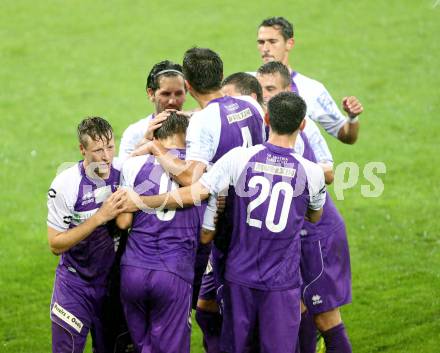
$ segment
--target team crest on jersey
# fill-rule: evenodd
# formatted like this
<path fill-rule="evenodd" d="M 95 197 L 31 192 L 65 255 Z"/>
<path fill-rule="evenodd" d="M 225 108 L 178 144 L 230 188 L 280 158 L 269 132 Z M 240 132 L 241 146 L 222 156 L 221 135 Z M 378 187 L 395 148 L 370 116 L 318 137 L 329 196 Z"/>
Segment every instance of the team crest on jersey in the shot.
<path fill-rule="evenodd" d="M 323 301 L 322 300 L 320 295 L 316 294 L 317 295 L 312 296 L 312 303 L 313 305 L 317 305 L 322 304 Z"/>

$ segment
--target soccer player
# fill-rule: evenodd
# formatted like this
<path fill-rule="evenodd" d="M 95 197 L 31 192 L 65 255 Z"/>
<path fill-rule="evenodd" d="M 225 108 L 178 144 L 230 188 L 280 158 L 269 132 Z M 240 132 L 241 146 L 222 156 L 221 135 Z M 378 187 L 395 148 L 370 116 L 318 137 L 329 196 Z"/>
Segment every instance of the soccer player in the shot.
<path fill-rule="evenodd" d="M 303 314 L 300 331 L 301 353 L 315 353 L 316 330 L 313 326 L 313 320 L 324 338 L 328 352 L 337 352 L 342 353 L 351 352 L 351 346 L 340 315 L 339 307 L 351 302 L 351 280 L 350 257 L 344 220 L 337 210 L 329 195 L 327 195 L 323 216 L 320 222 L 315 225 L 305 222 L 301 240 L 301 269 L 304 282 L 302 297 L 307 309 Z M 266 80 L 271 82 L 272 91 L 268 94 L 272 95 L 290 91 L 289 72 L 286 66 L 278 62 L 269 62 L 260 67 L 257 76 L 261 81 L 261 77 L 266 76 Z M 323 139 L 319 140 L 319 131 L 307 129 L 310 121 L 307 121 L 304 131 L 312 152 L 311 157 L 303 156 L 314 162 L 319 162 L 327 174 L 332 175 L 332 157 Z"/>
<path fill-rule="evenodd" d="M 200 177 L 208 166 L 216 161 L 227 152 L 236 146 L 249 146 L 263 142 L 264 138 L 263 118 L 264 114 L 260 106 L 255 100 L 248 96 L 236 97 L 222 96 L 221 85 L 223 77 L 223 63 L 218 54 L 208 48 L 191 48 L 185 53 L 183 63 L 183 71 L 188 91 L 197 102 L 202 110 L 194 114 L 190 121 L 186 138 L 186 162 L 168 154 L 158 141 L 154 141 L 142 147 L 137 153 L 151 153 L 155 155 L 165 170 L 167 170 L 180 185 L 189 185 Z M 218 325 L 214 324 L 221 322 L 216 303 L 212 301 L 208 302 L 203 297 L 197 304 L 196 318 L 204 333 L 212 332 Z M 229 212 L 227 206 L 217 231 L 216 243 L 224 236 L 230 222 L 228 218 Z M 212 352 L 218 350 L 218 335 L 214 334 L 208 351 Z M 214 248 L 214 261 L 221 256 L 219 250 Z"/>
<path fill-rule="evenodd" d="M 166 119 L 169 114 L 169 110 L 181 111 L 186 98 L 186 93 L 181 65 L 165 60 L 154 65 L 149 74 L 147 79 L 146 88 L 147 95 L 155 107 L 155 112 L 129 126 L 124 132 L 121 141 L 119 151 L 119 158 L 127 158 L 140 144 L 153 139 L 153 131 L 161 126 L 162 122 Z"/>
<path fill-rule="evenodd" d="M 304 131 L 314 152 L 314 154 L 318 156 L 319 164 L 323 167 L 327 184 L 332 184 L 334 176 L 333 169 L 333 158 L 329 150 L 328 146 L 319 129 L 314 122 L 314 121 L 306 117 L 306 122 Z M 240 95 L 250 95 L 262 105 L 263 109 L 265 106 L 262 100 L 262 88 L 257 78 L 247 73 L 240 72 L 231 75 L 224 80 L 222 84 L 222 91 L 226 94 L 233 96 Z M 288 69 L 282 64 L 278 62 L 271 62 L 264 65 L 264 71 L 276 76 L 280 70 L 281 71 L 280 76 L 289 76 Z M 274 92 L 278 93 L 285 90 L 285 86 L 280 85 L 272 87 L 276 90 L 271 91 L 270 97 L 274 96 Z M 266 130 L 268 133 L 268 127 L 266 124 Z"/>
<path fill-rule="evenodd" d="M 256 100 L 262 107 L 264 103 L 263 98 L 263 94 L 261 86 L 256 77 L 248 73 L 242 72 L 237 72 L 226 77 L 223 81 L 221 90 L 224 95 L 233 96 L 250 96 Z"/>
<path fill-rule="evenodd" d="M 211 194 L 217 194 L 229 186 L 233 187 L 233 227 L 229 251 L 226 261 L 224 292 L 224 317 L 221 348 L 226 352 L 243 352 L 250 346 L 252 337 L 257 337 L 262 352 L 291 352 L 295 349 L 300 317 L 300 289 L 301 279 L 299 271 L 300 251 L 300 235 L 305 215 L 311 223 L 319 220 L 326 195 L 323 172 L 319 166 L 293 153 L 293 147 L 306 111 L 306 105 L 299 96 L 291 92 L 283 92 L 271 99 L 268 106 L 271 130 L 268 142 L 248 148 L 238 147 L 225 154 L 200 180 L 190 187 L 181 188 L 170 193 L 142 198 L 146 206 L 155 207 L 164 204 L 166 208 L 193 204 L 198 198 L 205 199 Z"/>
<path fill-rule="evenodd" d="M 179 352 L 189 352 L 191 327 L 190 323 L 192 286 L 197 245 L 203 214 L 200 206 L 176 210 L 164 209 L 148 212 L 125 213 L 117 218 L 117 225 L 124 229 L 131 227 L 126 249 L 121 261 L 121 297 L 130 333 L 138 352 L 174 353 Z M 166 192 L 178 187 L 151 154 L 128 159 L 124 164 L 122 173 L 123 185 L 133 189 L 140 195 L 153 195 Z M 171 112 L 169 116 L 154 133 L 154 137 L 160 141 L 162 146 L 181 159 L 185 159 L 185 135 L 188 124 L 188 120 L 186 116 Z"/>
<path fill-rule="evenodd" d="M 91 330 L 94 352 L 105 352 L 105 343 L 102 330 L 102 307 L 105 295 L 108 276 L 115 257 L 115 245 L 107 222 L 116 217 L 123 209 L 125 190 L 115 190 L 119 184 L 120 172 L 112 164 L 115 148 L 112 128 L 107 121 L 99 117 L 93 117 L 82 120 L 77 129 L 81 153 L 84 159 L 56 176 L 50 187 L 48 194 L 48 240 L 51 251 L 57 255 L 61 255 L 57 269 L 51 303 L 52 337 L 52 352 L 83 352 L 88 332 Z"/>
<path fill-rule="evenodd" d="M 307 115 L 323 127 L 328 133 L 337 138 L 344 143 L 351 144 L 355 143 L 358 136 L 359 128 L 358 115 L 362 113 L 363 109 L 361 103 L 354 96 L 345 97 L 342 102 L 343 108 L 349 116 L 345 118 L 338 108 L 336 104 L 324 85 L 293 70 L 289 65 L 289 53 L 293 49 L 295 44 L 293 27 L 292 24 L 282 17 L 273 17 L 263 20 L 259 27 L 257 37 L 257 46 L 264 64 L 271 61 L 279 61 L 288 67 L 290 74 L 290 87 L 292 91 L 296 92 L 306 101 L 307 107 Z M 263 92 L 267 100 L 267 93 L 271 88 L 269 83 L 262 83 L 263 88 Z"/>

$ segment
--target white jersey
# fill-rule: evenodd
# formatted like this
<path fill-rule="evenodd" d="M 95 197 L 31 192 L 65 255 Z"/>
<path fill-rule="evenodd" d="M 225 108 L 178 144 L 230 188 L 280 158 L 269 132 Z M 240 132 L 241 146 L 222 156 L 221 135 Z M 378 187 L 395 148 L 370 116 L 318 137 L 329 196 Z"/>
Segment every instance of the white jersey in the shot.
<path fill-rule="evenodd" d="M 291 72 L 291 90 L 298 93 L 304 100 L 307 106 L 307 116 L 319 124 L 331 135 L 337 138 L 340 128 L 346 123 L 348 118 L 344 116 L 331 96 L 322 83 L 296 72 Z M 247 72 L 255 76 L 256 76 L 257 72 Z"/>
<path fill-rule="evenodd" d="M 307 105 L 307 116 L 321 125 L 328 133 L 337 138 L 340 128 L 346 123 L 347 119 L 341 112 L 332 97 L 323 84 L 299 73 L 296 73 L 296 75 L 292 75 L 292 85 L 296 86 L 298 94 L 304 99 Z"/>
<path fill-rule="evenodd" d="M 91 179 L 86 176 L 82 162 L 76 164 L 58 174 L 53 181 L 48 192 L 48 212 L 47 225 L 52 228 L 61 232 L 67 231 L 72 226 L 76 226 L 82 223 L 96 213 L 100 206 L 112 193 L 116 188 L 119 183 L 120 173 L 120 163 L 116 158 L 112 164 L 111 172 L 108 180 L 98 179 Z"/>
<path fill-rule="evenodd" d="M 333 158 L 328 146 L 318 127 L 314 121 L 307 117 L 306 118 L 306 124 L 303 133 L 307 136 L 310 146 L 314 153 L 318 163 L 324 163 L 333 165 Z M 295 147 L 295 151 L 301 155 L 303 154 L 297 151 L 298 140 L 302 139 L 299 134 Z"/>
<path fill-rule="evenodd" d="M 237 122 L 242 122 L 246 119 L 261 119 L 257 127 L 242 127 L 240 139 L 247 140 L 248 144 L 251 145 L 264 141 L 264 126 L 263 121 L 264 113 L 261 107 L 252 97 L 247 96 L 230 97 L 226 96 L 220 99 L 215 100 L 202 110 L 197 112 L 191 117 L 188 128 L 186 138 L 186 143 L 187 149 L 186 156 L 186 160 L 198 161 L 208 165 L 220 154 L 222 155 L 229 150 L 228 146 L 223 146 L 221 142 L 222 129 L 223 120 L 227 119 L 230 124 Z M 252 141 L 257 134 L 260 141 Z M 256 113 L 247 109 L 251 106 Z M 228 108 L 232 112 L 228 115 Z"/>
<path fill-rule="evenodd" d="M 150 115 L 142 119 L 137 122 L 130 125 L 124 132 L 122 136 L 119 148 L 119 158 L 124 159 L 128 157 L 135 149 L 136 147 L 141 141 L 143 139 L 148 127 L 149 122 L 153 119 L 153 114 Z"/>

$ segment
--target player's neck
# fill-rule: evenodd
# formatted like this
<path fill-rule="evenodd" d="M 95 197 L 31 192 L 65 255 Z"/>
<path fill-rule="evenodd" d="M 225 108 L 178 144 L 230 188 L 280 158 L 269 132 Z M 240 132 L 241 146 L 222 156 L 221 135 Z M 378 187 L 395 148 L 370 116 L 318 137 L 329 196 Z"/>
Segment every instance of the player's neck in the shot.
<path fill-rule="evenodd" d="M 280 147 L 293 149 L 295 144 L 298 133 L 298 132 L 293 133 L 295 134 L 287 135 L 280 135 L 275 133 L 271 131 L 269 136 L 268 143 L 275 145 Z"/>
<path fill-rule="evenodd" d="M 185 149 L 185 134 L 175 134 L 173 135 L 168 137 L 164 139 L 160 139 L 160 143 L 167 149 Z"/>
<path fill-rule="evenodd" d="M 219 89 L 218 91 L 214 91 L 209 93 L 203 94 L 197 93 L 193 93 L 193 98 L 197 101 L 199 105 L 202 109 L 206 107 L 209 103 L 211 101 L 215 99 L 223 97 L 223 95 Z"/>

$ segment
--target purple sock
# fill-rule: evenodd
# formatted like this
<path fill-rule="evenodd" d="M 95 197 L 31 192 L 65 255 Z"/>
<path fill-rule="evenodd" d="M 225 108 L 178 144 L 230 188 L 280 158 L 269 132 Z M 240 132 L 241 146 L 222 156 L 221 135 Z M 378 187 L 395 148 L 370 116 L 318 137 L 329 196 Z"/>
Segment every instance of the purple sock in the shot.
<path fill-rule="evenodd" d="M 340 324 L 322 333 L 326 346 L 326 353 L 352 353 L 351 345 L 343 323 Z"/>
<path fill-rule="evenodd" d="M 203 334 L 203 345 L 205 349 L 206 353 L 220 353 L 220 339 L 222 323 L 222 316 L 217 312 L 211 312 L 203 310 L 197 307 L 196 310 L 195 318 Z"/>
<path fill-rule="evenodd" d="M 307 311 L 301 314 L 301 319 L 299 331 L 299 337 L 298 341 L 297 346 L 298 347 L 296 351 L 302 353 L 316 353 L 316 338 L 317 330 L 313 320 L 313 316 Z"/>

